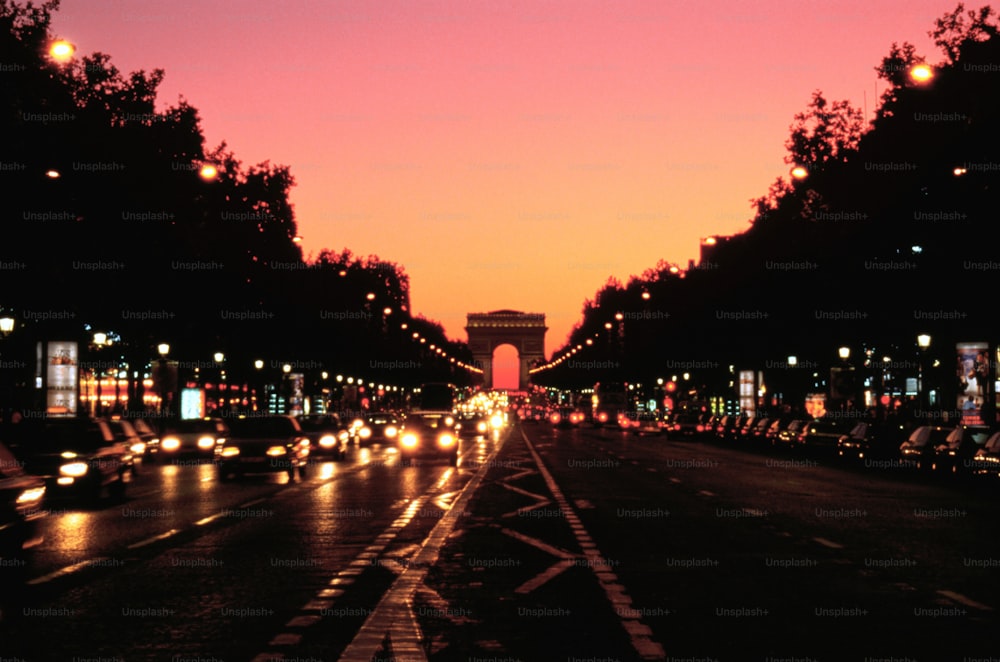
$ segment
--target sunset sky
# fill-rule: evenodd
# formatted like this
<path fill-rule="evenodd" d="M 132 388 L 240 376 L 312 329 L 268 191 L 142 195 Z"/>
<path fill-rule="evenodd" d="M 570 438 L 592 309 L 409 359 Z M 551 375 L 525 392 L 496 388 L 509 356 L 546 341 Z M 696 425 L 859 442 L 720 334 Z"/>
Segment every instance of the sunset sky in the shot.
<path fill-rule="evenodd" d="M 910 41 L 933 63 L 943 58 L 926 35 L 936 18 L 956 7 L 952 0 L 781 0 L 660 1 L 517 0 L 509 1 L 235 0 L 226 2 L 177 0 L 64 0 L 52 23 L 54 33 L 75 43 L 79 55 L 105 51 L 121 71 L 165 69 L 160 103 L 173 106 L 181 95 L 200 111 L 209 149 L 224 140 L 247 167 L 266 160 L 289 166 L 297 181 L 292 197 L 307 259 L 326 247 L 401 263 L 410 277 L 413 312 L 441 322 L 450 338 L 465 340 L 465 314 L 506 308 L 547 314 L 546 354 L 562 345 L 588 299 L 612 276 L 624 281 L 663 260 L 684 265 L 698 254 L 700 237 L 744 231 L 751 216 L 749 202 L 787 171 L 784 146 L 794 114 L 804 109 L 817 88 L 830 100 L 848 99 L 871 115 L 884 86 L 873 70 L 894 42 Z"/>

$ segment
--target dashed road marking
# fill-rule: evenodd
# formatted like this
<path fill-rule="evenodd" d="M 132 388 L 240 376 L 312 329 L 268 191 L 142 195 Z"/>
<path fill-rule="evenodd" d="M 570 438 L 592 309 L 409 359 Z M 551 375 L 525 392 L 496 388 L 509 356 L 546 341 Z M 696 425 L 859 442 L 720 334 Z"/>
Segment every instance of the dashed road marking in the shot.
<path fill-rule="evenodd" d="M 993 608 L 988 605 L 978 602 L 956 592 L 948 590 L 938 590 L 937 593 L 951 600 L 972 608 L 983 611 L 993 611 Z"/>
<path fill-rule="evenodd" d="M 520 430 L 521 436 L 533 458 L 551 494 L 567 520 L 573 529 L 573 534 L 583 550 L 587 565 L 596 576 L 610 603 L 614 606 L 631 603 L 631 599 L 612 571 L 571 507 L 567 499 L 544 464 L 540 456 L 524 432 Z M 616 610 L 618 617 L 634 648 L 642 659 L 664 659 L 666 655 L 662 646 L 652 638 L 652 632 L 641 620 L 639 614 L 621 610 Z"/>
<path fill-rule="evenodd" d="M 813 540 L 821 545 L 822 545 L 831 549 L 843 549 L 844 545 L 837 543 L 821 537 L 814 537 Z"/>

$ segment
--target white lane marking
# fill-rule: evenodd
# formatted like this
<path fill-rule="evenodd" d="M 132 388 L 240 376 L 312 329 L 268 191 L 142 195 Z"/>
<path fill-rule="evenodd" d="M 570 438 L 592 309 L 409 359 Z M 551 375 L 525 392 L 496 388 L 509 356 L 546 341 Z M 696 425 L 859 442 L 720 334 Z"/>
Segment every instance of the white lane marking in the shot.
<path fill-rule="evenodd" d="M 629 636 L 633 647 L 643 659 L 664 659 L 666 654 L 662 646 L 652 638 L 652 631 L 641 621 L 640 614 L 618 609 L 621 604 L 631 604 L 631 599 L 614 574 L 608 570 L 608 564 L 596 547 L 589 547 L 590 537 L 582 527 L 573 532 L 584 553 L 588 566 L 596 576 L 609 601 L 614 607 L 623 628 Z M 567 499 L 544 464 L 540 456 L 524 432 L 520 430 L 522 438 L 527 446 L 551 494 L 571 524 L 579 524 L 579 518 L 572 509 Z M 588 547 L 584 549 L 584 543 L 588 543 Z"/>
<path fill-rule="evenodd" d="M 813 540 L 818 543 L 826 547 L 833 549 L 843 549 L 844 545 L 834 542 L 824 538 L 818 537 L 814 537 Z"/>
<path fill-rule="evenodd" d="M 108 557 L 99 557 L 91 559 L 73 564 L 39 577 L 27 581 L 27 584 L 32 585 L 42 584 L 55 579 L 103 562 L 107 561 Z"/>
<path fill-rule="evenodd" d="M 492 460 L 502 447 L 502 442 L 492 452 L 491 457 L 463 488 L 451 509 L 446 512 L 425 539 L 419 551 L 403 573 L 396 579 L 339 658 L 341 662 L 369 662 L 377 651 L 381 649 L 388 632 L 394 655 L 403 651 L 407 652 L 403 658 L 415 662 L 426 662 L 426 655 L 420 641 L 422 637 L 413 612 L 413 596 L 422 585 L 429 569 L 438 561 L 441 549 L 463 515 L 467 505 L 485 476 L 486 469 L 492 465 Z"/>
<path fill-rule="evenodd" d="M 178 529 L 172 529 L 166 532 L 127 546 L 128 549 L 135 549 L 152 544 L 159 541 L 173 536 L 181 531 Z"/>
<path fill-rule="evenodd" d="M 966 606 L 983 611 L 993 611 L 993 608 L 988 605 L 978 602 L 956 592 L 948 590 L 938 590 L 937 593 L 947 598 Z"/>

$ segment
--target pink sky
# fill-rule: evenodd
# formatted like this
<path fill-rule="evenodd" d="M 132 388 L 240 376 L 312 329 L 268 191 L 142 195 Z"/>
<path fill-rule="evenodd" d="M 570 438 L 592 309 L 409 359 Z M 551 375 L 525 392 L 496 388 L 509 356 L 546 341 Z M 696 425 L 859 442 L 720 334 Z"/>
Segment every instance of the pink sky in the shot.
<path fill-rule="evenodd" d="M 209 148 L 224 140 L 246 166 L 266 160 L 289 166 L 298 183 L 292 194 L 306 258 L 326 248 L 376 255 L 403 265 L 410 277 L 413 312 L 441 322 L 450 337 L 465 341 L 465 314 L 506 308 L 547 314 L 546 354 L 563 344 L 587 300 L 613 275 L 623 281 L 664 259 L 685 266 L 698 252 L 700 237 L 744 231 L 751 216 L 749 201 L 786 173 L 784 144 L 794 114 L 804 109 L 817 88 L 830 100 L 848 99 L 872 113 L 883 86 L 873 70 L 894 42 L 910 41 L 934 63 L 942 57 L 926 35 L 936 18 L 956 7 L 951 0 L 849 0 L 591 2 L 587 0 L 537 0 L 508 2 L 348 0 L 194 2 L 183 0 L 64 0 L 53 21 L 53 32 L 76 43 L 79 53 L 106 52 L 121 71 L 165 69 L 160 98 L 166 106 L 183 96 L 200 111 Z"/>

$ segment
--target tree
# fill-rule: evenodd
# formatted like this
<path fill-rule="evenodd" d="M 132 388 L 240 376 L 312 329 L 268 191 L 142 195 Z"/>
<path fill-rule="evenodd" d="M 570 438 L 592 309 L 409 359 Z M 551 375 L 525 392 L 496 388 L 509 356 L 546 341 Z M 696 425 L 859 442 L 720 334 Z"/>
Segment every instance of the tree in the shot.
<path fill-rule="evenodd" d="M 986 41 L 998 35 L 998 26 L 990 21 L 997 13 L 988 5 L 982 7 L 978 10 L 965 10 L 964 3 L 959 3 L 953 11 L 944 15 L 935 21 L 935 28 L 927 33 L 942 50 L 952 64 L 958 60 L 962 48 L 969 42 L 981 42 Z"/>
<path fill-rule="evenodd" d="M 811 170 L 817 169 L 829 162 L 842 162 L 847 160 L 848 154 L 856 150 L 864 131 L 864 117 L 862 111 L 852 106 L 849 101 L 836 101 L 831 103 L 824 98 L 820 90 L 813 93 L 811 102 L 806 110 L 795 115 L 794 121 L 790 128 L 791 134 L 785 145 L 789 152 L 785 159 L 786 163 L 803 166 Z"/>

